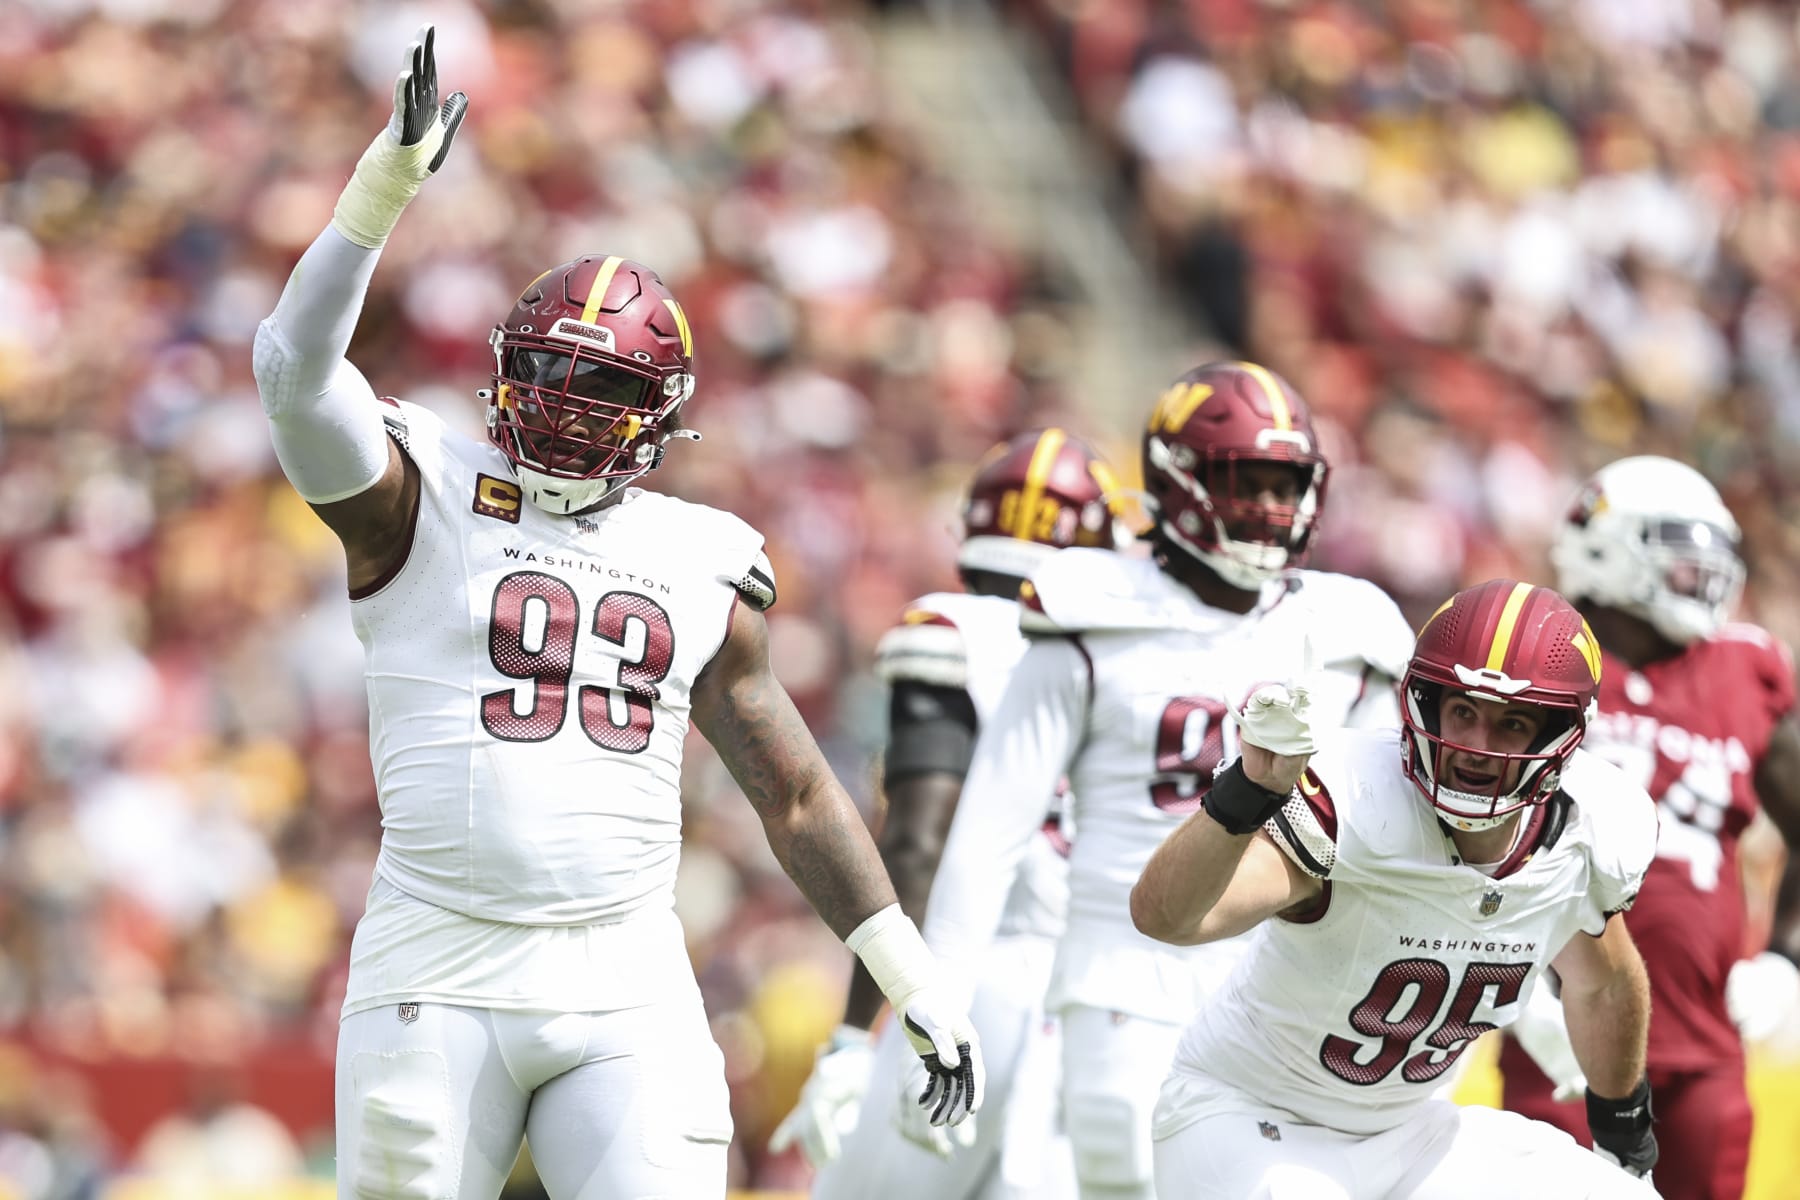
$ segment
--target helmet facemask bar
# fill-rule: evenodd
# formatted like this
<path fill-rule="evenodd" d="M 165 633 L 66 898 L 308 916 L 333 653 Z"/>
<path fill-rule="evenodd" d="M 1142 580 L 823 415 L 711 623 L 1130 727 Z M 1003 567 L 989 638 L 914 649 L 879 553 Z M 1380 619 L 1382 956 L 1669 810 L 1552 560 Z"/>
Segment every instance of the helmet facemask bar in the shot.
<path fill-rule="evenodd" d="M 1189 446 L 1152 437 L 1147 446 L 1152 462 L 1184 495 L 1162 500 L 1157 514 L 1160 531 L 1185 552 L 1200 560 L 1235 588 L 1254 589 L 1303 559 L 1314 535 L 1325 492 L 1328 470 L 1322 458 L 1298 446 L 1287 446 L 1279 432 L 1269 431 L 1264 435 L 1269 444 L 1256 450 L 1213 450 L 1199 458 Z M 1297 497 L 1292 504 L 1271 504 L 1256 498 L 1240 499 L 1239 468 L 1252 464 L 1288 467 L 1296 473 Z"/>
<path fill-rule="evenodd" d="M 1742 593 L 1746 568 L 1737 553 L 1734 533 L 1708 522 L 1667 518 L 1644 521 L 1640 533 L 1644 565 L 1643 594 L 1634 607 L 1663 635 L 1682 645 L 1712 633 L 1727 617 Z"/>
<path fill-rule="evenodd" d="M 1540 705 L 1549 713 L 1545 725 L 1524 751 L 1510 752 L 1474 748 L 1454 742 L 1441 733 L 1439 714 L 1447 686 L 1409 674 L 1403 688 L 1406 745 L 1405 772 L 1444 821 L 1463 831 L 1476 832 L 1497 826 L 1521 810 L 1544 803 L 1557 791 L 1562 768 L 1586 734 L 1586 716 L 1556 706 Z M 1473 789 L 1457 788 L 1440 775 L 1446 753 L 1475 754 L 1493 765 L 1494 782 Z M 1508 703 L 1507 698 L 1475 689 L 1456 689 L 1475 703 Z"/>
<path fill-rule="evenodd" d="M 552 478 L 578 481 L 637 477 L 652 465 L 659 427 L 686 395 L 680 376 L 665 377 L 654 370 L 576 342 L 500 330 L 496 334 L 496 401 L 491 418 L 499 443 L 516 465 Z"/>

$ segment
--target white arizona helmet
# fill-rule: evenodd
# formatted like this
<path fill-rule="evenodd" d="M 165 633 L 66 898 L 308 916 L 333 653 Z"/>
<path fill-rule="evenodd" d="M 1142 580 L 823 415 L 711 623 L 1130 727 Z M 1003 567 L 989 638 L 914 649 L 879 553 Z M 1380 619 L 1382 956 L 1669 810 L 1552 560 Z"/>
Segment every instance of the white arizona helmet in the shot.
<path fill-rule="evenodd" d="M 1551 556 L 1558 578 L 1558 590 L 1571 599 L 1585 599 L 1640 616 L 1671 641 L 1682 646 L 1712 634 L 1727 617 L 1741 593 L 1745 571 L 1736 549 L 1741 531 L 1712 484 L 1694 468 L 1664 457 L 1640 456 L 1618 460 L 1601 469 L 1584 485 L 1553 543 Z"/>

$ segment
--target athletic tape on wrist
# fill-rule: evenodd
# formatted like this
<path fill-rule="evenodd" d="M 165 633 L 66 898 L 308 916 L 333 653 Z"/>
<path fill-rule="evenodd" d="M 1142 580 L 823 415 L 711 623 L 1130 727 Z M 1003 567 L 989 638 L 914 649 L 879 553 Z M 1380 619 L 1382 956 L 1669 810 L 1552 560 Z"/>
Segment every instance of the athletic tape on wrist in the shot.
<path fill-rule="evenodd" d="M 861 960 L 897 1014 L 904 1013 L 908 1001 L 936 981 L 937 963 L 914 925 L 896 902 L 870 916 L 845 938 L 845 943 Z"/>
<path fill-rule="evenodd" d="M 429 165 L 441 145 L 445 132 L 442 121 L 434 121 L 417 144 L 402 147 L 387 128 L 382 130 L 361 157 L 350 180 L 337 201 L 331 222 L 347 240 L 369 249 L 383 246 L 402 213 L 429 174 Z"/>

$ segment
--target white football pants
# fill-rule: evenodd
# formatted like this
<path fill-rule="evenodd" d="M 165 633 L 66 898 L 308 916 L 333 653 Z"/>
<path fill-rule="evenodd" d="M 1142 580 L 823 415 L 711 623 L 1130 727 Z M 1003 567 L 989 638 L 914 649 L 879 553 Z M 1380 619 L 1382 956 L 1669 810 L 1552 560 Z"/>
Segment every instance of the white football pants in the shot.
<path fill-rule="evenodd" d="M 1203 1116 L 1155 1144 L 1156 1179 L 1162 1196 L 1207 1200 L 1655 1200 L 1654 1187 L 1601 1159 L 1557 1128 L 1507 1112 L 1431 1099 L 1401 1125 L 1377 1135 L 1356 1135 L 1298 1122 L 1276 1109 L 1256 1110 L 1254 1100 L 1237 1093 L 1245 1110 Z"/>
<path fill-rule="evenodd" d="M 1064 1121 L 1073 1150 L 1082 1200 L 1153 1200 L 1157 1193 L 1154 1180 L 1151 1134 L 1152 1114 L 1183 1029 L 1178 1025 L 1085 1006 L 1070 1006 L 1062 1012 Z M 1184 1189 L 1162 1193 L 1171 1200 L 1191 1194 Z"/>
<path fill-rule="evenodd" d="M 540 1177 L 553 1200 L 682 1200 L 724 1196 L 731 1123 L 721 1053 L 713 1042 L 697 992 L 656 1005 L 601 1013 L 560 1014 L 490 1010 L 437 1004 L 389 1005 L 349 1015 L 341 1022 L 336 1064 L 337 1193 L 340 1200 L 496 1200 L 527 1136 Z"/>
<path fill-rule="evenodd" d="M 816 1174 L 813 1200 L 917 1200 L 920 1196 L 953 1200 L 1070 1200 L 1074 1196 L 1073 1171 L 1067 1142 L 1056 1128 L 1056 1081 L 1060 1039 L 1055 1023 L 1046 1019 L 1042 1006 L 1055 950 L 1054 942 L 1042 938 L 1006 937 L 992 943 L 971 1009 L 971 1020 L 981 1036 L 988 1091 L 975 1118 L 976 1143 L 945 1160 L 902 1137 L 895 1122 L 904 1068 L 915 1055 L 894 1021 L 889 1021 L 879 1038 L 858 1125 L 844 1144 L 840 1157 Z"/>

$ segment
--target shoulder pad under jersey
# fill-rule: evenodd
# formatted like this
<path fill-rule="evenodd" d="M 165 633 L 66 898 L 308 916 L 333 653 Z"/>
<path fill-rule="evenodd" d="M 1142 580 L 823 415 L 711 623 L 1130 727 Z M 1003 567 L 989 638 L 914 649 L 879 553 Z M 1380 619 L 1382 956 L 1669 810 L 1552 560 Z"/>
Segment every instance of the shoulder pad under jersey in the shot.
<path fill-rule="evenodd" d="M 653 523 L 658 543 L 668 554 L 732 587 L 743 599 L 762 612 L 772 606 L 776 598 L 776 581 L 760 532 L 739 517 L 724 510 L 650 490 L 632 488 L 625 503 L 646 506 L 639 518 Z"/>
<path fill-rule="evenodd" d="M 1594 875 L 1591 887 L 1594 899 L 1602 913 L 1611 914 L 1630 908 L 1654 857 L 1658 833 L 1657 809 L 1645 790 L 1615 765 L 1586 750 L 1578 749 L 1562 773 L 1560 788 L 1577 806 L 1590 841 L 1588 850 Z"/>
<path fill-rule="evenodd" d="M 1030 634 L 1063 634 L 1110 630 L 1212 629 L 1240 618 L 1204 606 L 1193 594 L 1170 578 L 1152 560 L 1106 550 L 1070 547 L 1048 556 L 1020 590 L 1020 628 Z"/>
<path fill-rule="evenodd" d="M 1768 712 L 1777 722 L 1794 710 L 1796 702 L 1795 668 L 1792 654 L 1787 645 L 1762 628 L 1753 624 L 1732 622 L 1722 625 L 1712 638 L 1715 643 L 1733 650 L 1747 660 L 1748 674 L 1763 698 Z"/>
<path fill-rule="evenodd" d="M 389 396 L 378 397 L 382 405 L 381 413 L 385 429 L 403 448 L 408 446 L 409 430 L 406 411 L 397 398 Z"/>
<path fill-rule="evenodd" d="M 1361 661 L 1395 681 L 1403 676 L 1413 652 L 1416 637 L 1395 602 L 1380 588 L 1367 580 L 1330 572 L 1298 571 L 1289 575 L 1294 591 L 1282 602 L 1303 604 L 1318 617 L 1309 627 L 1319 666 Z"/>
<path fill-rule="evenodd" d="M 739 593 L 759 611 L 766 611 L 773 606 L 777 598 L 774 571 L 765 551 L 759 549 L 754 561 L 735 585 Z"/>
<path fill-rule="evenodd" d="M 914 601 L 904 612 L 901 623 L 887 631 L 876 645 L 875 674 L 889 684 L 902 680 L 949 688 L 967 688 L 969 679 L 966 636 L 950 611 L 954 597 L 934 593 Z"/>

